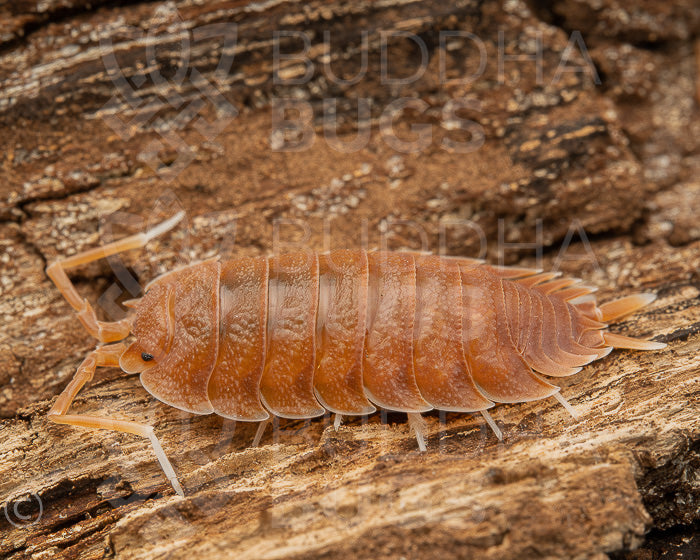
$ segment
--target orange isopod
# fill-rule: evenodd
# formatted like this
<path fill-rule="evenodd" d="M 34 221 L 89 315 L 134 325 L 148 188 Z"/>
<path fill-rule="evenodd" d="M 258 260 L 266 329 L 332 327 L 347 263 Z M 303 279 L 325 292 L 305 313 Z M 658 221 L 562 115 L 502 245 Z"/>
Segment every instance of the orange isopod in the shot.
<path fill-rule="evenodd" d="M 49 412 L 49 420 L 63 424 L 127 432 L 148 438 L 168 479 L 177 493 L 183 495 L 179 481 L 151 426 L 129 421 L 66 413 L 77 393 L 93 376 L 96 366 L 121 367 L 125 372 L 138 373 L 145 389 L 163 403 L 196 414 L 215 414 L 235 420 L 261 422 L 253 444 L 257 444 L 271 415 L 286 418 L 314 418 L 331 410 L 337 427 L 343 415 L 368 415 L 380 408 L 407 413 L 421 450 L 425 449 L 420 413 L 432 410 L 481 413 L 500 440 L 502 434 L 487 411 L 493 404 L 533 401 L 553 396 L 575 415 L 556 387 L 540 376 L 560 377 L 575 374 L 585 365 L 608 354 L 614 347 L 647 350 L 664 348 L 664 343 L 637 340 L 605 331 L 607 324 L 654 301 L 652 294 L 637 294 L 598 306 L 590 288 L 574 279 L 530 269 L 491 266 L 475 259 L 444 257 L 409 252 L 336 250 L 323 254 L 304 252 L 226 260 L 212 259 L 163 274 L 146 285 L 144 297 L 126 303 L 134 311 L 120 322 L 99 322 L 91 305 L 79 296 L 64 270 L 140 246 L 173 227 L 184 216 L 182 212 L 148 231 L 50 264 L 46 271 L 90 334 L 104 343 L 86 357 Z M 123 342 L 130 334 L 136 339 L 129 344 Z"/>

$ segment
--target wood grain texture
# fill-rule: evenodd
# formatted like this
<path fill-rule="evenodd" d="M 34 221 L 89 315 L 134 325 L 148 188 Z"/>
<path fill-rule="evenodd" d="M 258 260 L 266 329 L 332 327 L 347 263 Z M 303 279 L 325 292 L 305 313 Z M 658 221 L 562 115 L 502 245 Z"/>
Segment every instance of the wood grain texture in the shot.
<path fill-rule="evenodd" d="M 631 558 L 650 530 L 655 548 L 672 531 L 690 531 L 698 526 L 700 446 L 700 229 L 700 119 L 695 90 L 697 6 L 682 2 L 667 15 L 648 2 L 632 14 L 605 0 L 594 15 L 581 3 L 466 2 L 226 2 L 110 3 L 49 0 L 8 4 L 0 9 L 0 322 L 0 499 L 15 527 L 0 507 L 0 556 L 10 558 L 225 558 L 298 558 L 451 556 L 489 558 Z M 191 415 L 160 405 L 142 389 L 136 376 L 105 368 L 79 396 L 73 410 L 153 423 L 186 491 L 184 500 L 173 495 L 146 442 L 127 435 L 83 431 L 50 424 L 45 414 L 93 345 L 43 272 L 46 262 L 144 228 L 183 207 L 188 221 L 142 251 L 75 270 L 77 287 L 108 320 L 122 316 L 118 302 L 138 295 L 138 287 L 165 270 L 216 254 L 261 256 L 280 249 L 361 247 L 429 249 L 476 257 L 485 238 L 486 260 L 560 269 L 600 288 L 600 301 L 645 290 L 660 296 L 651 307 L 617 326 L 616 333 L 668 341 L 668 350 L 656 353 L 616 351 L 563 382 L 563 393 L 582 416 L 575 422 L 554 400 L 496 407 L 492 414 L 506 435 L 502 444 L 472 415 L 426 415 L 428 453 L 420 454 L 403 415 L 352 420 L 335 433 L 328 419 L 280 422 L 256 450 L 249 448 L 256 426 Z M 401 87 L 381 80 L 381 30 L 414 32 L 425 41 L 431 60 L 421 78 Z M 272 102 L 284 96 L 307 101 L 312 109 L 315 143 L 304 151 L 284 152 L 271 128 Z M 309 56 L 316 73 L 300 86 L 274 82 L 274 30 L 312 32 Z M 396 151 L 379 129 L 383 112 L 395 99 L 411 96 L 431 106 L 422 116 L 404 112 L 392 123 L 398 137 L 410 140 L 412 125 L 430 124 L 431 142 L 416 154 Z M 323 100 L 335 99 L 338 141 L 357 137 L 357 98 L 371 99 L 366 146 L 344 154 L 323 131 Z M 578 27 L 601 79 L 597 86 L 589 72 L 564 72 L 554 81 L 565 47 Z M 229 73 L 216 74 L 222 51 L 221 36 L 187 34 L 203 25 L 234 22 L 237 27 L 236 55 Z M 421 54 L 409 39 L 389 38 L 390 76 L 409 76 Z M 466 155 L 449 147 L 471 139 L 455 117 L 454 102 L 468 98 L 477 101 L 456 113 L 482 127 L 484 145 Z M 440 30 L 472 32 L 482 40 L 488 63 L 477 80 L 465 80 L 479 68 L 476 44 L 451 36 L 440 67 Z M 499 77 L 499 29 L 507 55 L 531 54 L 541 39 L 543 81 L 537 82 L 535 62 L 506 62 Z M 367 30 L 367 70 L 360 81 L 344 85 L 330 79 L 324 63 L 347 80 L 362 70 L 362 30 Z M 110 52 L 137 97 L 129 100 L 109 75 Z M 285 37 L 282 52 L 298 52 L 304 45 Z M 44 508 L 37 523 L 37 503 L 17 501 L 34 492 Z M 288 78 L 301 70 L 288 60 L 280 69 Z M 511 245 L 541 241 L 543 258 L 532 248 Z M 330 53 L 322 46 L 323 32 L 330 31 Z M 191 37 L 186 64 L 181 39 Z M 12 518 L 14 503 L 29 519 Z M 184 64 L 189 78 L 175 83 Z M 210 84 L 191 79 L 194 69 Z"/>

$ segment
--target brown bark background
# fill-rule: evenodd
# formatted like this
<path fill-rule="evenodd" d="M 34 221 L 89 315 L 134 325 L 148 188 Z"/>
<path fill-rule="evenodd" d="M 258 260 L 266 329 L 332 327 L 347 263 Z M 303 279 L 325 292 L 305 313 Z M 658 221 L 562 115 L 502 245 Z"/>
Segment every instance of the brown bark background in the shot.
<path fill-rule="evenodd" d="M 666 4 L 654 2 L 583 2 L 362 1 L 158 3 L 51 0 L 0 4 L 0 318 L 0 556 L 8 558 L 335 558 L 339 557 L 616 558 L 691 558 L 698 547 L 700 312 L 700 109 L 700 7 L 691 0 Z M 145 228 L 179 209 L 187 210 L 186 222 L 140 251 L 78 269 L 72 275 L 80 291 L 110 320 L 124 314 L 118 303 L 163 270 L 212 256 L 263 254 L 289 246 L 419 248 L 562 270 L 600 286 L 600 300 L 638 291 L 654 291 L 660 297 L 649 309 L 614 327 L 615 332 L 669 342 L 662 353 L 616 352 L 562 382 L 564 394 L 582 415 L 576 422 L 554 401 L 499 406 L 492 414 L 506 433 L 501 444 L 472 415 L 427 415 L 429 452 L 420 455 L 402 414 L 352 420 L 335 433 L 328 418 L 311 422 L 283 421 L 258 449 L 249 448 L 256 426 L 185 414 L 152 400 L 134 377 L 113 369 L 102 369 L 75 400 L 74 411 L 139 420 L 153 424 L 185 487 L 185 499 L 174 496 L 145 441 L 128 435 L 72 429 L 47 423 L 46 412 L 93 344 L 43 272 L 47 262 Z M 274 106 L 294 98 L 311 128 L 283 133 L 274 127 Z M 370 131 L 360 149 L 345 154 L 324 129 L 324 100 L 334 100 L 338 141 Z M 428 126 L 432 137 L 415 153 L 396 148 L 391 139 L 415 140 L 414 125 Z M 395 101 L 410 98 L 421 103 L 387 121 Z M 316 141 L 294 152 L 283 148 L 312 132 Z M 481 134 L 484 145 L 464 154 L 457 148 Z M 369 113 L 358 126 L 358 99 L 370 100 Z"/>

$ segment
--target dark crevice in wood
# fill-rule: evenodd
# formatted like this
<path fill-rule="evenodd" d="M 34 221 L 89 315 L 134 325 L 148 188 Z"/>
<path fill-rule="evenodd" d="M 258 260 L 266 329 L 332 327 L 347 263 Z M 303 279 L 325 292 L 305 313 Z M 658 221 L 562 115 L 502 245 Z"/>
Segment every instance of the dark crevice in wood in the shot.
<path fill-rule="evenodd" d="M 72 7 L 56 7 L 51 3 L 47 3 L 50 9 L 41 13 L 35 13 L 36 19 L 25 24 L 14 39 L 0 43 L 0 57 L 8 52 L 21 47 L 29 40 L 32 35 L 49 25 L 63 22 L 96 12 L 102 9 L 107 9 L 139 4 L 157 3 L 156 0 L 89 0 L 83 4 Z"/>

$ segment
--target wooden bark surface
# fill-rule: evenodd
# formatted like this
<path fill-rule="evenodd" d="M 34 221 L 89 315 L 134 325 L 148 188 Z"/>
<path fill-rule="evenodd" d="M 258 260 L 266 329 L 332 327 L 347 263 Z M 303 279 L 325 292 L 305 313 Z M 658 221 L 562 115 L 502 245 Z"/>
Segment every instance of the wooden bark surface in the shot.
<path fill-rule="evenodd" d="M 553 3 L 489 2 L 209 2 L 128 3 L 49 0 L 43 3 L 17 2 L 0 6 L 0 245 L 0 557 L 7 558 L 399 558 L 447 557 L 510 558 L 667 558 L 674 552 L 693 558 L 700 500 L 700 182 L 700 114 L 697 97 L 699 9 L 691 0 L 665 10 L 643 1 L 626 12 L 607 0 L 594 12 L 577 0 Z M 182 207 L 187 221 L 143 250 L 78 269 L 71 277 L 108 320 L 124 314 L 117 301 L 135 296 L 131 276 L 142 285 L 164 270 L 208 257 L 262 254 L 294 246 L 418 248 L 472 256 L 561 270 L 599 286 L 601 300 L 639 291 L 657 292 L 658 300 L 643 312 L 613 327 L 615 332 L 669 342 L 667 350 L 651 353 L 617 351 L 562 382 L 562 392 L 582 416 L 575 421 L 554 401 L 498 406 L 492 414 L 506 435 L 502 444 L 472 415 L 428 413 L 428 453 L 420 453 L 402 414 L 349 421 L 335 432 L 330 420 L 284 421 L 255 448 L 249 448 L 256 426 L 181 413 L 150 398 L 134 375 L 103 368 L 77 398 L 73 411 L 152 423 L 180 477 L 187 497 L 174 496 L 146 441 L 128 435 L 72 429 L 47 422 L 46 413 L 93 343 L 43 272 L 47 262 L 145 228 Z M 414 32 L 426 45 L 431 60 L 420 78 L 400 86 L 381 79 L 382 31 Z M 311 107 L 317 141 L 301 151 L 284 151 L 271 125 L 272 103 L 291 96 Z M 314 75 L 302 84 L 275 83 L 274 31 L 308 32 Z M 429 124 L 432 140 L 416 153 L 397 152 L 382 133 L 382 114 L 394 100 L 410 97 L 426 102 L 423 114 L 402 113 L 393 122 L 398 137 L 411 139 L 410 125 Z M 350 141 L 357 133 L 357 97 L 372 100 L 367 144 L 351 154 L 336 150 L 323 135 L 323 99 L 337 99 L 338 138 Z M 580 31 L 601 82 L 590 72 L 564 72 L 554 80 L 573 31 Z M 414 41 L 388 37 L 390 75 L 410 77 L 420 56 Z M 475 101 L 458 114 L 482 127 L 484 145 L 464 155 L 444 143 L 471 139 L 448 109 L 455 99 Z M 195 31 L 211 24 L 235 25 L 235 58 L 226 72 L 214 72 L 222 57 L 222 36 Z M 473 32 L 483 44 L 487 64 L 477 79 L 478 47 L 451 34 L 442 50 L 439 31 Z M 499 75 L 499 31 L 505 55 L 536 53 L 540 40 L 543 78 L 537 80 L 535 63 L 506 60 Z M 367 36 L 368 67 L 356 84 L 337 84 L 323 65 L 348 78 L 361 71 L 362 30 Z M 278 40 L 282 52 L 296 52 L 303 46 L 285 35 Z M 287 60 L 280 69 L 287 78 L 303 71 Z M 109 72 L 111 67 L 130 80 L 127 90 Z M 586 64 L 580 48 L 569 64 Z M 331 48 L 323 50 L 323 31 L 330 31 Z"/>

